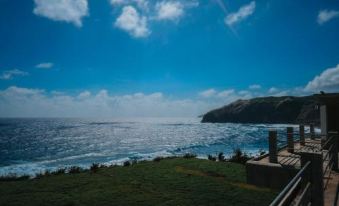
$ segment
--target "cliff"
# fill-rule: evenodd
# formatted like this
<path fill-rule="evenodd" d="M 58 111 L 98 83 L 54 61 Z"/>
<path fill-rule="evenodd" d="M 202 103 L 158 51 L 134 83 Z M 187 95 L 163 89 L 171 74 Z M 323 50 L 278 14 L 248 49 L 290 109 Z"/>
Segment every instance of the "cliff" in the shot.
<path fill-rule="evenodd" d="M 236 123 L 292 123 L 290 124 L 299 123 L 308 123 L 312 122 L 318 124 L 319 122 L 319 112 L 316 108 L 317 104 L 315 96 L 296 97 L 290 96 L 284 96 L 282 97 L 263 97 L 246 100 L 238 100 L 221 108 L 210 111 L 203 115 L 202 122 L 223 123 L 229 122 Z"/>

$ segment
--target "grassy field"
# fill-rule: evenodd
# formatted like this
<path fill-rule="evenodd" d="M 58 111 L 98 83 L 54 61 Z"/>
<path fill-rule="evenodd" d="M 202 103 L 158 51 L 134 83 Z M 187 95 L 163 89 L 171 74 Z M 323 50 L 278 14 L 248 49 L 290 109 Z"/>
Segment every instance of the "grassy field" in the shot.
<path fill-rule="evenodd" d="M 143 162 L 124 167 L 118 166 L 100 169 L 95 173 L 88 171 L 76 174 L 65 174 L 45 176 L 41 178 L 37 179 L 14 181 L 0 181 L 0 205 L 23 205 L 27 206 L 32 205 L 87 205 L 91 206 L 98 205 L 216 205 L 231 205 L 238 206 L 243 205 L 260 206 L 269 204 L 277 193 L 268 189 L 255 187 L 246 184 L 245 171 L 245 167 L 240 164 L 220 162 L 216 162 L 192 158 L 188 159 L 182 158 L 172 158 L 170 159 L 164 159 L 158 162 Z"/>

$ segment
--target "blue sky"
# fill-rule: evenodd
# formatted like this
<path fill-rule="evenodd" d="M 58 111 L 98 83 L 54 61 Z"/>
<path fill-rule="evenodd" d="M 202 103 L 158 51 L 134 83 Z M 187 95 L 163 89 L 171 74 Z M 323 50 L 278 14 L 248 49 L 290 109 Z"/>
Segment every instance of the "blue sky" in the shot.
<path fill-rule="evenodd" d="M 101 0 L 0 0 L 0 116 L 174 116 L 194 116 L 240 98 L 244 99 L 258 96 L 305 95 L 322 90 L 332 92 L 339 91 L 339 1 L 335 0 L 314 1 L 270 0 L 255 1 L 207 0 Z M 36 114 L 37 104 L 41 111 Z M 141 110 L 131 112 L 136 107 Z"/>

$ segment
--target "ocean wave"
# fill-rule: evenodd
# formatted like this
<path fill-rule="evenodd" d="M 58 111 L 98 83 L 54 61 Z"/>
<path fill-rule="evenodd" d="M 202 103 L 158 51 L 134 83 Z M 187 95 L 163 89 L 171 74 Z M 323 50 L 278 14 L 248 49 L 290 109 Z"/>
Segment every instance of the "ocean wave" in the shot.
<path fill-rule="evenodd" d="M 158 156 L 166 156 L 181 155 L 187 153 L 195 153 L 201 158 L 206 158 L 208 154 L 215 154 L 222 151 L 226 155 L 232 154 L 234 148 L 240 148 L 245 151 L 252 152 L 267 148 L 268 129 L 275 128 L 282 132 L 279 142 L 283 142 L 287 125 L 249 124 L 236 124 L 230 123 L 210 124 L 200 123 L 198 119 L 162 119 L 158 120 L 153 118 L 144 120 L 125 120 L 121 121 L 114 119 L 110 120 L 66 119 L 54 119 L 50 121 L 46 121 L 39 119 L 30 119 L 6 120 L 2 120 L 1 124 L 11 123 L 10 127 L 1 127 L 0 145 L 1 157 L 0 175 L 12 173 L 21 174 L 33 174 L 48 170 L 55 170 L 62 167 L 74 166 L 89 167 L 92 163 L 107 164 L 121 164 L 125 161 L 136 160 L 150 160 Z"/>

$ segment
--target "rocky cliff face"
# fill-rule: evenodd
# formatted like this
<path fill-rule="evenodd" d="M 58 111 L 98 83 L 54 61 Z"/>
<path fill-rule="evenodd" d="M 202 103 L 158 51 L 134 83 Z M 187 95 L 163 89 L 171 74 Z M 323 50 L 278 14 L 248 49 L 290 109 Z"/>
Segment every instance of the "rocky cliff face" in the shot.
<path fill-rule="evenodd" d="M 202 122 L 223 123 L 229 122 L 236 123 L 314 123 L 319 124 L 319 112 L 316 108 L 317 103 L 315 97 L 311 96 L 299 97 L 285 96 L 283 97 L 264 97 L 247 100 L 238 100 L 221 108 L 213 110 L 203 115 Z"/>

